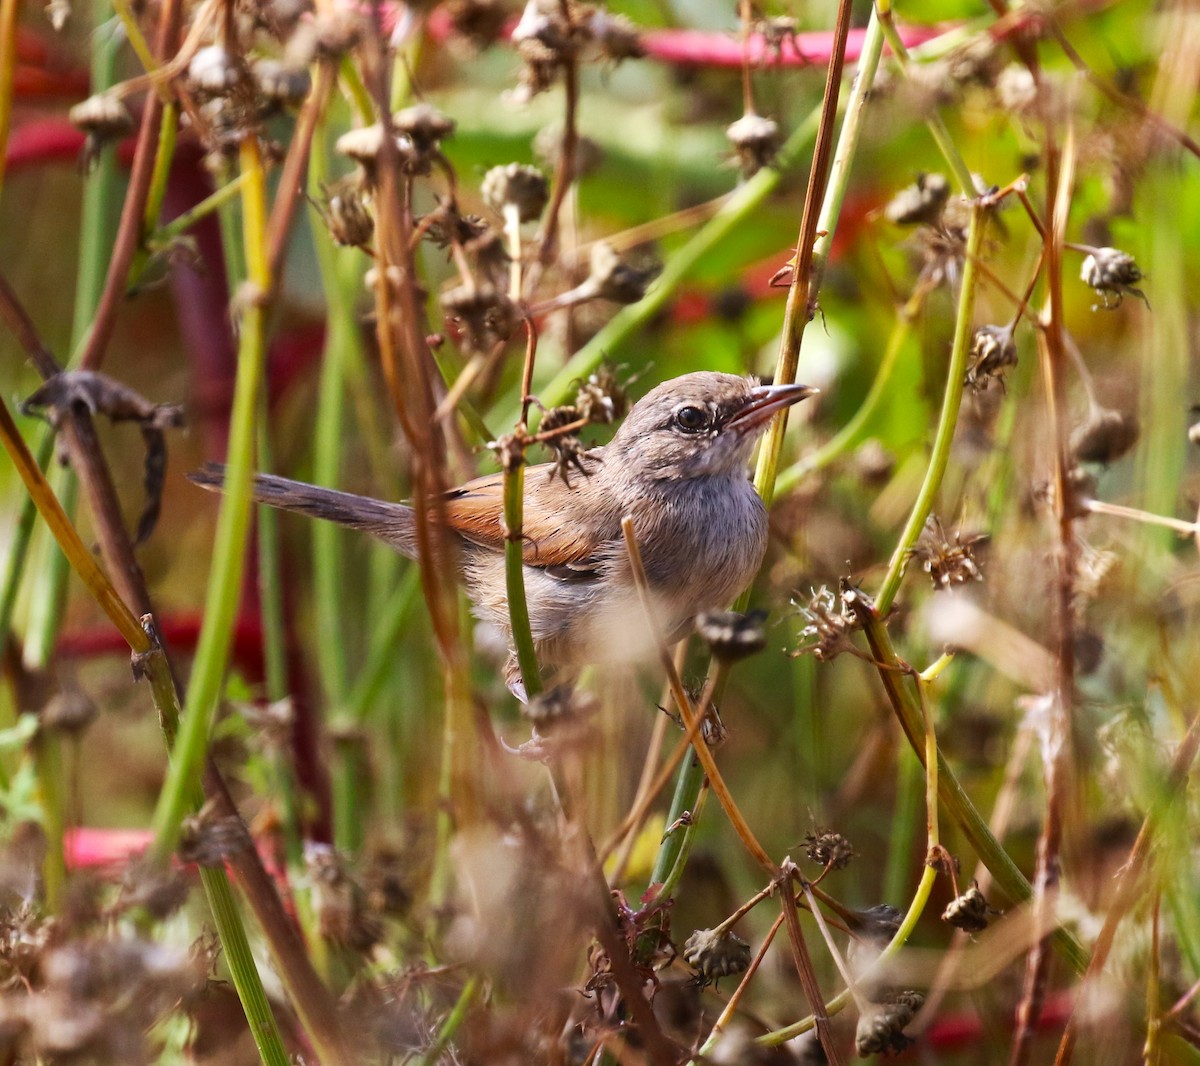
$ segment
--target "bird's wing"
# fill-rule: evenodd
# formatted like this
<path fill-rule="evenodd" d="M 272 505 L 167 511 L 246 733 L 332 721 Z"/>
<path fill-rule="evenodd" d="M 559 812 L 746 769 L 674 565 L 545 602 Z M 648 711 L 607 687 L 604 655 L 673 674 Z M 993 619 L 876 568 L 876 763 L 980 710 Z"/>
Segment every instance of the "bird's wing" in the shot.
<path fill-rule="evenodd" d="M 584 523 L 564 521 L 564 516 L 577 512 L 578 504 L 570 498 L 578 491 L 578 477 L 569 486 L 554 474 L 554 463 L 527 467 L 522 534 L 525 565 L 543 568 L 567 580 L 580 580 L 593 576 L 597 565 L 597 540 Z M 447 523 L 464 538 L 481 547 L 498 552 L 504 549 L 503 508 L 503 475 L 499 473 L 478 478 L 446 493 L 444 503 Z"/>

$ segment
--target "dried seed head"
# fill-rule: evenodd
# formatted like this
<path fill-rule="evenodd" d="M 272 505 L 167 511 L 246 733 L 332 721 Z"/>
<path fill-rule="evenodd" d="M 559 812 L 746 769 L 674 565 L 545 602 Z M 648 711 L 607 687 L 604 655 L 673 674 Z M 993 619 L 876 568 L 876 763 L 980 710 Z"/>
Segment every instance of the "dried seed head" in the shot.
<path fill-rule="evenodd" d="M 70 122 L 98 142 L 111 140 L 125 135 L 132 131 L 134 125 L 132 116 L 121 98 L 111 93 L 98 93 L 71 107 L 68 114 Z"/>
<path fill-rule="evenodd" d="M 245 826 L 238 816 L 219 817 L 206 807 L 200 813 L 185 820 L 178 850 L 179 861 L 204 867 L 221 866 L 230 856 L 253 847 L 253 842 Z"/>
<path fill-rule="evenodd" d="M 843 597 L 823 586 L 811 591 L 810 599 L 803 604 L 793 599 L 792 604 L 805 624 L 799 632 L 799 643 L 792 655 L 796 656 L 811 653 L 818 661 L 825 662 L 852 648 L 850 635 L 859 627 L 853 615 L 848 609 Z"/>
<path fill-rule="evenodd" d="M 890 1055 L 906 1050 L 915 1041 L 903 1033 L 903 1029 L 914 1019 L 924 1002 L 924 996 L 914 990 L 890 994 L 887 1001 L 864 1006 L 856 1027 L 856 1048 L 861 1057 L 877 1054 Z"/>
<path fill-rule="evenodd" d="M 987 540 L 987 534 L 969 534 L 965 536 L 960 531 L 956 533 L 952 544 L 947 536 L 940 520 L 936 515 L 930 515 L 915 545 L 910 551 L 910 555 L 921 563 L 922 569 L 929 574 L 935 587 L 945 589 L 972 581 L 982 581 L 982 574 L 974 557 L 975 546 Z"/>
<path fill-rule="evenodd" d="M 986 391 L 992 380 L 998 381 L 1003 388 L 1004 376 L 1007 369 L 1017 364 L 1017 351 L 1012 327 L 988 325 L 976 330 L 973 336 L 969 363 L 965 378 L 966 385 L 978 391 Z"/>
<path fill-rule="evenodd" d="M 698 634 L 707 644 L 715 657 L 726 662 L 733 662 L 754 654 L 766 646 L 766 633 L 764 623 L 767 613 L 762 610 L 755 610 L 744 614 L 732 611 L 718 611 L 704 612 L 696 617 L 696 627 Z"/>
<path fill-rule="evenodd" d="M 564 405 L 547 410 L 542 417 L 538 425 L 538 434 L 556 433 L 568 426 L 574 426 L 573 433 L 579 432 L 577 424 L 585 419 L 577 407 Z"/>
<path fill-rule="evenodd" d="M 558 477 L 569 487 L 571 475 L 575 473 L 588 478 L 591 472 L 584 463 L 589 462 L 598 463 L 600 460 L 590 452 L 579 437 L 573 434 L 564 434 L 550 438 L 544 444 L 553 454 L 553 463 L 549 478 Z"/>
<path fill-rule="evenodd" d="M 854 930 L 861 939 L 882 949 L 894 938 L 900 927 L 903 917 L 899 910 L 889 904 L 880 904 L 858 912 L 856 916 L 858 923 Z"/>
<path fill-rule="evenodd" d="M 603 148 L 595 141 L 585 136 L 577 136 L 568 180 L 574 181 L 595 171 L 603 160 Z M 540 129 L 533 139 L 533 152 L 538 161 L 548 168 L 556 168 L 562 149 L 562 128 L 558 126 L 545 126 Z"/>
<path fill-rule="evenodd" d="M 200 96 L 215 97 L 227 96 L 236 88 L 242 79 L 244 71 L 238 59 L 222 45 L 215 44 L 200 49 L 192 58 L 188 67 L 188 79 L 195 93 Z"/>
<path fill-rule="evenodd" d="M 346 6 L 320 6 L 313 20 L 315 56 L 321 58 L 338 61 L 359 44 L 366 28 L 364 16 L 359 10 Z"/>
<path fill-rule="evenodd" d="M 596 8 L 585 22 L 586 31 L 604 59 L 608 60 L 615 64 L 627 59 L 640 58 L 646 54 L 642 46 L 638 29 L 626 16 L 619 14 L 614 15 L 603 8 Z"/>
<path fill-rule="evenodd" d="M 1070 439 L 1071 454 L 1077 462 L 1092 462 L 1107 465 L 1124 456 L 1136 443 L 1139 431 L 1138 423 L 1133 415 L 1102 407 L 1094 407 L 1089 414 L 1087 420 L 1072 431 Z"/>
<path fill-rule="evenodd" d="M 511 473 L 519 469 L 526 461 L 524 451 L 526 442 L 522 437 L 514 433 L 502 436 L 493 441 L 488 443 L 487 447 L 495 453 L 503 471 Z"/>
<path fill-rule="evenodd" d="M 811 861 L 825 868 L 837 870 L 844 869 L 856 855 L 849 841 L 840 833 L 819 829 L 816 833 L 805 834 L 805 851 Z"/>
<path fill-rule="evenodd" d="M 327 845 L 310 843 L 305 845 L 305 858 L 308 879 L 311 884 L 320 935 L 325 939 L 363 953 L 370 951 L 383 935 L 379 919 L 369 913 L 363 889 L 351 876 L 342 857 Z"/>
<path fill-rule="evenodd" d="M 440 141 L 453 135 L 456 126 L 456 122 L 428 103 L 421 102 L 396 113 L 393 117 L 394 128 L 399 132 L 406 135 L 418 152 L 427 152 L 438 147 Z"/>
<path fill-rule="evenodd" d="M 590 693 L 577 690 L 567 685 L 560 685 L 533 698 L 522 707 L 522 714 L 540 734 L 560 733 L 583 724 L 599 710 L 599 703 L 596 697 Z"/>
<path fill-rule="evenodd" d="M 920 173 L 913 184 L 899 191 L 886 206 L 884 212 L 886 218 L 896 225 L 934 225 L 939 221 L 950 194 L 950 186 L 946 176 L 936 173 L 930 174 Z"/>
<path fill-rule="evenodd" d="M 480 352 L 489 350 L 493 344 L 508 339 L 516 325 L 519 317 L 517 309 L 513 302 L 504 292 L 486 284 L 477 286 L 461 285 L 444 293 L 441 298 L 441 305 L 446 315 L 458 321 L 464 333 L 464 345 L 469 351 Z"/>
<path fill-rule="evenodd" d="M 972 934 L 987 929 L 989 909 L 986 899 L 977 884 L 973 884 L 968 890 L 950 902 L 943 912 L 942 919 L 957 928 Z"/>
<path fill-rule="evenodd" d="M 455 34 L 466 39 L 477 48 L 486 48 L 499 39 L 507 21 L 509 13 L 504 3 L 499 0 L 451 0 L 448 11 Z"/>
<path fill-rule="evenodd" d="M 726 128 L 726 136 L 737 156 L 743 176 L 748 178 L 773 161 L 781 142 L 779 126 L 774 120 L 749 112 Z"/>
<path fill-rule="evenodd" d="M 605 363 L 579 384 L 575 404 L 581 415 L 591 423 L 610 424 L 623 417 L 628 410 L 629 400 L 626 390 L 617 375 L 616 370 L 611 364 Z"/>
<path fill-rule="evenodd" d="M 1038 102 L 1038 86 L 1033 74 L 1023 63 L 1015 62 L 1005 67 L 998 75 L 995 84 L 996 97 L 1003 110 L 1015 114 L 1021 114 L 1031 111 Z"/>
<path fill-rule="evenodd" d="M 485 202 L 499 214 L 504 215 L 508 207 L 516 208 L 520 223 L 536 221 L 546 206 L 549 196 L 547 177 L 535 167 L 514 163 L 491 168 L 485 175 L 481 188 L 481 193 Z"/>
<path fill-rule="evenodd" d="M 693 932 L 684 945 L 682 953 L 684 958 L 697 972 L 703 984 L 711 983 L 723 977 L 744 972 L 749 966 L 751 959 L 751 951 L 748 943 L 730 932 L 720 932 L 714 929 L 701 929 Z"/>
<path fill-rule="evenodd" d="M 637 268 L 625 260 L 607 242 L 599 241 L 593 245 L 590 258 L 590 274 L 586 283 L 593 287 L 598 298 L 624 305 L 635 303 L 643 298 L 650 283 L 660 272 L 660 267 L 657 263 Z"/>
<path fill-rule="evenodd" d="M 502 291 L 508 283 L 511 257 L 500 233 L 487 227 L 486 223 L 476 216 L 469 216 L 460 220 L 459 230 L 464 233 L 475 231 L 475 235 L 464 242 L 464 250 L 474 263 L 477 276 Z"/>
<path fill-rule="evenodd" d="M 1148 303 L 1145 293 L 1134 286 L 1145 277 L 1132 256 L 1116 248 L 1106 247 L 1093 249 L 1084 259 L 1081 270 L 1081 279 L 1100 294 L 1103 302 L 1092 309 L 1114 309 L 1120 305 L 1125 295 L 1133 295 Z"/>
<path fill-rule="evenodd" d="M 139 860 L 129 865 L 124 872 L 119 900 L 119 908 L 123 911 L 141 909 L 154 920 L 161 921 L 178 911 L 187 900 L 190 890 L 188 875 L 183 869 L 166 868 L 146 860 Z"/>
<path fill-rule="evenodd" d="M 86 693 L 78 689 L 67 689 L 57 694 L 48 701 L 42 709 L 38 719 L 41 728 L 74 736 L 80 735 L 91 723 L 97 715 L 98 711 L 95 704 Z"/>
<path fill-rule="evenodd" d="M 319 208 L 333 241 L 340 246 L 365 247 L 373 237 L 374 223 L 359 181 L 344 181 L 323 188 L 325 199 Z"/>
<path fill-rule="evenodd" d="M 273 59 L 257 59 L 252 66 L 252 73 L 262 95 L 269 103 L 285 107 L 296 107 L 303 104 L 312 88 L 311 77 L 304 67 L 295 67 Z"/>

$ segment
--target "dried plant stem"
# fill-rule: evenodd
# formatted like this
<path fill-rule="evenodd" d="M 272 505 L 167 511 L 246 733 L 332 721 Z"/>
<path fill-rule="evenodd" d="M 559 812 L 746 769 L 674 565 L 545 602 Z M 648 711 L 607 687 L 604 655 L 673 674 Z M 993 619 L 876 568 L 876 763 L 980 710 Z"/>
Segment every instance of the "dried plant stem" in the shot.
<path fill-rule="evenodd" d="M 0 0 L 0 191 L 2 193 L 7 159 L 7 152 L 14 98 L 14 76 L 17 59 L 17 26 L 20 9 L 20 0 Z"/>
<path fill-rule="evenodd" d="M 850 0 L 839 0 L 834 36 L 796 248 L 773 381 L 777 384 L 794 383 L 805 328 L 814 314 L 834 229 L 847 185 L 862 126 L 865 105 L 882 47 L 879 18 L 873 8 L 855 83 L 837 144 L 835 173 L 830 175 L 830 159 L 834 152 L 834 133 L 850 18 Z M 769 508 L 774 497 L 776 476 L 787 424 L 786 408 L 772 419 L 759 446 L 753 484 Z"/>
<path fill-rule="evenodd" d="M 1134 905 L 1143 898 L 1144 886 L 1143 876 L 1150 859 L 1156 834 L 1171 807 L 1181 802 L 1200 744 L 1200 714 L 1195 714 L 1177 750 L 1159 798 L 1145 818 L 1129 854 L 1118 875 L 1113 900 L 1108 909 L 1084 976 L 1084 985 L 1099 977 L 1108 959 L 1118 926 Z M 1054 1066 L 1069 1066 L 1078 1034 L 1079 1015 L 1077 1006 L 1072 1012 L 1055 1057 Z"/>
<path fill-rule="evenodd" d="M 988 206 L 981 199 L 973 205 L 968 231 L 966 255 L 957 313 L 954 339 L 947 371 L 947 381 L 941 413 L 926 475 L 909 517 L 891 557 L 888 570 L 875 602 L 875 608 L 881 616 L 888 612 L 899 589 L 908 555 L 920 534 L 932 509 L 947 467 L 960 407 L 973 328 L 973 318 L 978 273 L 977 266 L 983 244 Z"/>

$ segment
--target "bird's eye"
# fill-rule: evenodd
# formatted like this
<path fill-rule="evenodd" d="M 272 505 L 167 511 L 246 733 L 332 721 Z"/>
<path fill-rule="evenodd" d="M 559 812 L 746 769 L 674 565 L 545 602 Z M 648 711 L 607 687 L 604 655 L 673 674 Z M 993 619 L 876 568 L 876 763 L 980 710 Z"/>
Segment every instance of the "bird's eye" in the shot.
<path fill-rule="evenodd" d="M 709 416 L 703 409 L 692 406 L 685 406 L 678 411 L 675 416 L 675 422 L 678 427 L 686 432 L 695 433 L 707 428 L 709 424 Z"/>

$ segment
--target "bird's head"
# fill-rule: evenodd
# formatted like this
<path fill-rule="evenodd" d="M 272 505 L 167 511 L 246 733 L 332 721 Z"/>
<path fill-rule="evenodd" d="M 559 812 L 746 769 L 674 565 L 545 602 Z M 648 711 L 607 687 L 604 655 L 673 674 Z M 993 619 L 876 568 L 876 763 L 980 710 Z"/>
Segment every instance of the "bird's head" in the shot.
<path fill-rule="evenodd" d="M 804 385 L 758 385 L 754 379 L 716 372 L 695 372 L 661 383 L 635 404 L 606 451 L 605 466 L 621 465 L 625 473 L 652 480 L 714 476 L 744 471 L 754 443 L 777 412 L 819 391 Z"/>

